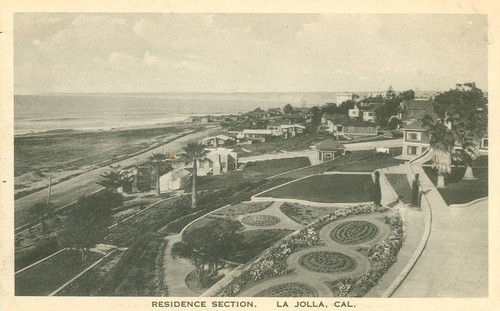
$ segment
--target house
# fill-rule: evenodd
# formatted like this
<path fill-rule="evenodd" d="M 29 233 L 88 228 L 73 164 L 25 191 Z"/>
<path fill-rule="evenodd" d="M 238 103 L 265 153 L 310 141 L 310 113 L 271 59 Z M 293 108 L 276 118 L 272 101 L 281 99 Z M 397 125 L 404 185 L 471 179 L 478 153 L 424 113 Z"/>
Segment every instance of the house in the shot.
<path fill-rule="evenodd" d="M 359 108 L 355 106 L 353 109 L 349 109 L 348 112 L 348 114 L 349 118 L 353 119 L 354 118 L 358 118 L 360 116 L 360 112 Z"/>
<path fill-rule="evenodd" d="M 433 101 L 426 99 L 416 99 L 412 100 L 403 100 L 400 105 L 400 113 L 399 118 L 401 121 L 402 126 L 409 125 L 419 120 L 422 120 L 426 114 L 432 115 L 434 110 L 433 105 Z"/>
<path fill-rule="evenodd" d="M 362 121 L 355 119 L 345 120 L 339 121 L 334 124 L 335 128 L 336 128 L 334 134 L 339 135 L 365 136 L 374 136 L 378 134 L 377 129 L 377 125 L 371 122 L 366 121 Z"/>
<path fill-rule="evenodd" d="M 263 142 L 268 138 L 272 137 L 273 136 L 278 136 L 283 134 L 282 132 L 272 131 L 274 130 L 260 129 L 244 129 L 242 132 L 243 138 L 245 138 L 253 140 L 257 140 Z"/>
<path fill-rule="evenodd" d="M 160 192 L 165 192 L 177 190 L 182 188 L 191 182 L 191 177 L 192 173 L 183 168 L 177 168 L 161 176 L 160 177 L 160 182 L 159 184 L 160 188 Z"/>
<path fill-rule="evenodd" d="M 267 126 L 267 130 L 269 130 L 273 131 L 274 136 L 279 136 L 283 134 L 283 126 L 286 126 L 291 125 L 291 121 L 287 119 L 278 119 L 270 122 Z"/>
<path fill-rule="evenodd" d="M 234 139 L 226 135 L 216 135 L 218 136 L 213 136 L 205 138 L 201 141 L 202 144 L 210 148 L 210 147 L 215 148 L 227 146 L 231 145 L 235 143 Z"/>
<path fill-rule="evenodd" d="M 337 123 L 342 120 L 345 120 L 345 116 L 340 114 L 330 114 L 324 113 L 321 119 L 321 123 L 319 131 L 324 132 L 332 133 L 333 134 L 336 130 L 335 123 Z"/>
<path fill-rule="evenodd" d="M 374 111 L 372 110 L 365 110 L 363 109 L 362 113 L 362 117 L 363 121 L 371 122 L 375 122 L 375 117 L 376 115 Z"/>
<path fill-rule="evenodd" d="M 322 162 L 328 161 L 337 158 L 342 155 L 345 155 L 345 151 L 346 149 L 344 145 L 333 139 L 328 139 L 321 142 L 320 142 L 315 145 L 315 149 L 317 150 L 318 160 Z"/>
<path fill-rule="evenodd" d="M 407 160 L 411 160 L 423 154 L 427 150 L 429 149 L 430 143 L 430 136 L 429 127 L 424 125 L 423 126 L 423 121 L 419 120 L 407 126 L 403 130 L 404 135 L 403 138 L 403 148 L 401 158 Z"/>
<path fill-rule="evenodd" d="M 305 126 L 298 124 L 294 124 L 290 125 L 283 125 L 281 129 L 284 134 L 284 138 L 286 139 L 287 138 L 293 137 L 297 135 L 303 134 L 306 128 L 305 127 Z"/>
<path fill-rule="evenodd" d="M 204 160 L 197 161 L 197 176 L 213 175 L 217 175 L 228 172 L 236 170 L 238 163 L 238 154 L 231 149 L 221 148 L 217 148 L 209 151 Z"/>

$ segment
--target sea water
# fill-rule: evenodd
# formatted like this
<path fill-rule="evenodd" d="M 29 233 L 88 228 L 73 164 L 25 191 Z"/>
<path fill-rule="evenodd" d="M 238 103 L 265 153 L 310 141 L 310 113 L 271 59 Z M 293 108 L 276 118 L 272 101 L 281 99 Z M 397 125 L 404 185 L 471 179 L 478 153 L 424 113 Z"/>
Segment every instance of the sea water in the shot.
<path fill-rule="evenodd" d="M 183 121 L 191 115 L 202 115 L 211 114 L 215 115 L 247 112 L 258 107 L 265 109 L 272 107 L 283 107 L 289 103 L 293 106 L 305 106 L 322 105 L 333 98 L 333 93 L 193 93 L 159 94 L 59 94 L 37 95 L 14 95 L 14 134 L 20 134 L 35 133 L 58 130 L 104 130 L 150 126 Z"/>

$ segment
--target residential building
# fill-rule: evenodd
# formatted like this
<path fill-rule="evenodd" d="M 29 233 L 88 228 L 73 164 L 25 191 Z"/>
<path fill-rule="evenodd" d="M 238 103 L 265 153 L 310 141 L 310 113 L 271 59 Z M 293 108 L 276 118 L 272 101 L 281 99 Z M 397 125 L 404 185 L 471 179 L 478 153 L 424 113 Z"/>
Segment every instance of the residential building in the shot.
<path fill-rule="evenodd" d="M 283 134 L 282 132 L 264 129 L 244 129 L 242 132 L 244 138 L 261 141 L 261 142 L 265 142 L 266 139 L 271 137 L 274 136 L 279 136 Z"/>
<path fill-rule="evenodd" d="M 183 168 L 177 168 L 161 176 L 160 177 L 160 182 L 159 184 L 160 188 L 160 192 L 165 192 L 177 190 L 182 188 L 190 183 L 192 173 Z"/>
<path fill-rule="evenodd" d="M 350 119 L 346 120 L 339 121 L 334 124 L 335 130 L 333 134 L 340 135 L 363 136 L 374 136 L 378 134 L 377 125 L 371 122 L 366 121 L 362 121 L 355 119 Z"/>
<path fill-rule="evenodd" d="M 231 145 L 235 143 L 235 141 L 233 138 L 226 135 L 216 135 L 218 136 L 213 136 L 205 138 L 201 141 L 205 146 L 215 148 L 227 146 Z"/>
<path fill-rule="evenodd" d="M 294 124 L 290 125 L 283 125 L 281 130 L 284 134 L 284 138 L 286 139 L 287 138 L 293 137 L 297 135 L 303 134 L 306 128 L 305 127 L 305 126 L 298 124 Z"/>
<path fill-rule="evenodd" d="M 221 148 L 217 148 L 209 151 L 204 160 L 197 161 L 197 176 L 212 175 L 217 175 L 228 172 L 236 170 L 238 163 L 238 154 L 231 149 Z"/>
<path fill-rule="evenodd" d="M 363 110 L 362 113 L 362 117 L 363 121 L 371 122 L 375 122 L 376 118 L 376 115 L 374 111 L 372 110 Z"/>
<path fill-rule="evenodd" d="M 402 152 L 401 159 L 407 160 L 411 160 L 421 155 L 429 149 L 430 143 L 430 136 L 429 127 L 424 126 L 422 121 L 419 120 L 407 126 L 403 130 L 403 148 Z"/>
<path fill-rule="evenodd" d="M 355 106 L 353 109 L 349 109 L 348 112 L 348 114 L 349 118 L 353 119 L 354 118 L 358 118 L 360 116 L 360 112 L 359 108 Z"/>
<path fill-rule="evenodd" d="M 332 133 L 333 134 L 336 130 L 335 123 L 339 122 L 341 120 L 345 120 L 345 116 L 340 114 L 330 114 L 324 113 L 321 119 L 321 123 L 319 131 L 324 132 Z"/>
<path fill-rule="evenodd" d="M 428 99 L 415 99 L 413 100 L 403 100 L 400 105 L 400 112 L 399 119 L 401 120 L 402 128 L 424 118 L 426 114 L 432 115 L 434 110 L 433 107 L 433 101 Z"/>
<path fill-rule="evenodd" d="M 316 151 L 317 149 L 318 160 L 322 162 L 328 161 L 337 158 L 342 155 L 345 155 L 345 151 L 346 149 L 344 145 L 333 139 L 328 139 L 318 143 L 315 146 Z"/>

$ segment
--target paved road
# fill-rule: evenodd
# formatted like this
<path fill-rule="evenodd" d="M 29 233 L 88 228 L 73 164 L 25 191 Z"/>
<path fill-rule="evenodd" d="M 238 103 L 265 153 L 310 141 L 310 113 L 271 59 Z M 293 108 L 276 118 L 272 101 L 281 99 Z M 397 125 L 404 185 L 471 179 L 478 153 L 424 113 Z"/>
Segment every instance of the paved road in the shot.
<path fill-rule="evenodd" d="M 402 284 L 394 293 L 393 297 L 446 297 L 455 298 L 488 297 L 488 201 L 485 200 L 468 207 L 458 208 L 449 208 L 442 198 L 435 197 L 431 199 L 432 220 L 430 237 L 421 256 Z M 430 183 L 424 172 L 420 167 L 418 173 L 422 176 L 421 183 L 424 188 L 424 183 Z M 427 192 L 428 197 L 437 194 L 437 190 Z"/>
<path fill-rule="evenodd" d="M 58 206 L 63 206 L 71 203 L 77 200 L 80 196 L 91 193 L 98 190 L 103 187 L 96 184 L 102 174 L 109 171 L 110 167 L 105 167 L 93 170 L 57 184 L 52 187 L 51 196 L 51 202 Z M 139 162 L 145 161 L 154 152 L 168 151 L 173 154 L 181 152 L 184 145 L 189 141 L 194 140 L 198 140 L 206 136 L 208 132 L 212 131 L 213 129 L 206 130 L 187 135 L 157 148 L 146 152 L 134 157 L 115 163 L 123 167 L 129 166 Z M 47 195 L 47 190 L 34 193 L 22 198 L 15 200 L 15 227 L 19 227 L 27 222 L 27 216 L 29 212 L 29 208 L 35 203 L 45 200 Z"/>

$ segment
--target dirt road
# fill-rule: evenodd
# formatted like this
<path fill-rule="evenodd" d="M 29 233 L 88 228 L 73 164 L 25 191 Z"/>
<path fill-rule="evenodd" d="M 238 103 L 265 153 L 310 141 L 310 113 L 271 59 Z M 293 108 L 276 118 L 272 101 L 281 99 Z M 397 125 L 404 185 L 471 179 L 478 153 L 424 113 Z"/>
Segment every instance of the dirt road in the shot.
<path fill-rule="evenodd" d="M 57 184 L 52 187 L 51 196 L 51 202 L 59 207 L 69 204 L 77 200 L 80 196 L 94 192 L 103 188 L 95 183 L 100 179 L 100 175 L 111 170 L 109 167 L 104 167 L 93 170 Z M 121 167 L 125 167 L 145 161 L 152 153 L 164 151 L 173 154 L 181 152 L 183 147 L 187 142 L 200 139 L 207 136 L 210 132 L 216 130 L 213 128 L 183 136 L 153 150 L 148 151 L 133 157 L 113 164 Z M 47 194 L 47 190 L 43 190 L 14 201 L 14 208 L 15 212 L 14 219 L 16 228 L 28 223 L 29 209 L 33 204 L 46 200 Z"/>

